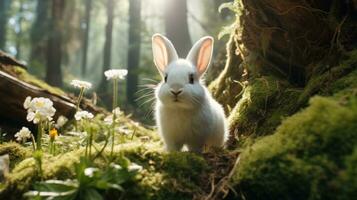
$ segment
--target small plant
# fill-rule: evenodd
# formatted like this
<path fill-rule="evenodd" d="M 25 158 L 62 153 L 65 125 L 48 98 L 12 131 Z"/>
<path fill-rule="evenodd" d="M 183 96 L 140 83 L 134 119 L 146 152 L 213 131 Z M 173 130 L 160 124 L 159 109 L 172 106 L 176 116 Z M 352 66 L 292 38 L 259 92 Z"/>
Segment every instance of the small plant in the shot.
<path fill-rule="evenodd" d="M 55 154 L 56 149 L 55 140 L 57 138 L 58 134 L 58 132 L 56 128 L 52 128 L 49 132 L 50 142 L 50 150 L 49 148 L 50 154 Z"/>
<path fill-rule="evenodd" d="M 33 150 L 36 150 L 36 143 L 34 137 L 31 132 L 27 127 L 22 127 L 22 129 L 15 134 L 15 137 L 17 141 L 22 143 L 22 145 L 23 143 L 24 145 L 27 140 L 27 139 L 31 139 L 32 147 L 33 145 Z"/>
<path fill-rule="evenodd" d="M 86 89 L 90 89 L 92 86 L 93 85 L 89 82 L 78 80 L 72 80 L 71 83 L 71 85 L 75 87 L 75 88 L 79 88 L 80 90 L 79 97 L 78 95 L 76 106 L 76 114 L 80 109 L 80 104 L 83 97 L 84 93 Z M 78 125 L 76 121 L 75 124 L 75 129 L 78 130 Z"/>
<path fill-rule="evenodd" d="M 112 104 L 113 116 L 111 128 L 111 131 L 109 131 L 109 137 L 110 135 L 112 140 L 111 149 L 111 154 L 110 152 L 111 158 L 113 155 L 114 146 L 115 140 L 115 128 L 116 122 L 115 124 L 116 116 L 116 110 L 120 108 L 117 108 L 118 94 L 118 82 L 120 79 L 124 79 L 128 72 L 127 70 L 121 69 L 112 69 L 104 72 L 104 73 L 107 78 L 107 80 L 113 80 L 113 100 Z M 105 147 L 106 145 L 108 143 L 105 143 Z M 111 136 L 110 134 L 111 132 Z"/>
<path fill-rule="evenodd" d="M 93 142 L 93 134 L 92 125 L 91 125 L 89 120 L 93 119 L 94 115 L 92 113 L 85 111 L 79 111 L 75 114 L 75 118 L 77 122 L 81 122 L 81 124 L 86 134 L 86 143 L 85 154 L 86 158 L 90 159 L 91 155 L 92 146 Z"/>
<path fill-rule="evenodd" d="M 36 143 L 36 147 L 37 151 L 42 149 L 41 141 L 45 126 L 48 125 L 54 115 L 56 111 L 57 110 L 53 107 L 53 103 L 50 99 L 41 97 L 32 99 L 31 97 L 27 97 L 25 100 L 24 104 L 24 108 L 27 109 L 27 120 L 31 122 L 32 121 L 33 123 L 38 125 L 38 130 Z"/>
<path fill-rule="evenodd" d="M 24 196 L 34 199 L 52 199 L 56 200 L 63 199 L 69 200 L 80 199 L 104 199 L 103 196 L 108 190 L 114 190 L 122 194 L 124 190 L 121 185 L 126 182 L 131 181 L 141 168 L 140 166 L 134 164 L 126 166 L 122 166 L 112 163 L 104 170 L 99 169 L 94 167 L 90 167 L 90 164 L 86 158 L 82 157 L 80 162 L 75 167 L 76 175 L 76 179 L 72 180 L 49 180 L 35 184 L 34 189 L 36 190 L 25 193 Z"/>
<path fill-rule="evenodd" d="M 55 125 L 54 125 L 56 129 L 62 129 L 60 128 L 64 127 L 64 125 L 68 122 L 68 118 L 65 118 L 67 117 L 60 115 L 62 116 L 59 116 L 57 120 Z"/>
<path fill-rule="evenodd" d="M 33 153 L 33 157 L 36 162 L 36 164 L 38 172 L 39 177 L 42 179 L 43 175 L 42 164 L 42 160 L 43 154 L 41 150 L 37 150 Z"/>
<path fill-rule="evenodd" d="M 79 97 L 78 95 L 76 107 L 76 113 L 79 110 L 80 104 L 83 97 L 84 93 L 86 89 L 90 89 L 92 86 L 93 85 L 89 82 L 78 80 L 72 80 L 71 83 L 71 85 L 75 87 L 75 88 L 79 88 L 80 90 Z"/>

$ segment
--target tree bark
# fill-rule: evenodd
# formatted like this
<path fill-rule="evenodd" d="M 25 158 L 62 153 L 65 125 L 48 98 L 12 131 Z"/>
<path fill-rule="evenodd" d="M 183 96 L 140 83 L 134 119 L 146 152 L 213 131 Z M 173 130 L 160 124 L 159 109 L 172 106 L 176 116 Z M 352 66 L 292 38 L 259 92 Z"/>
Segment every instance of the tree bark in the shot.
<path fill-rule="evenodd" d="M 128 67 L 127 86 L 127 91 L 126 89 L 128 103 L 132 105 L 136 104 L 135 98 L 136 99 L 135 95 L 138 89 L 138 72 L 140 56 L 141 31 L 141 0 L 131 0 L 129 6 L 129 41 L 128 58 L 128 62 L 127 69 Z"/>
<path fill-rule="evenodd" d="M 8 10 L 10 6 L 11 1 L 7 0 L 1 0 L 0 3 L 0 49 L 4 50 L 6 41 L 6 30 L 8 18 Z"/>
<path fill-rule="evenodd" d="M 81 72 L 82 76 L 85 76 L 87 67 L 87 61 L 88 43 L 90 27 L 90 17 L 92 6 L 92 0 L 86 0 L 85 9 L 85 25 L 83 43 L 83 52 L 82 61 Z"/>
<path fill-rule="evenodd" d="M 107 92 L 107 85 L 108 85 L 105 77 L 104 76 L 104 72 L 110 69 L 111 61 L 111 56 L 112 40 L 113 20 L 113 15 L 114 9 L 113 11 L 114 5 L 114 1 L 112 0 L 107 0 L 107 21 L 105 35 L 105 40 L 103 58 L 103 69 L 102 73 L 103 77 L 100 85 L 100 89 L 105 93 Z"/>
<path fill-rule="evenodd" d="M 35 21 L 32 26 L 30 35 L 31 45 L 30 62 L 30 66 L 35 66 L 38 68 L 44 67 L 46 63 L 47 47 L 46 41 L 48 40 L 48 29 L 49 11 L 50 1 L 37 0 L 36 14 L 36 18 Z"/>
<path fill-rule="evenodd" d="M 165 19 L 165 25 L 167 37 L 172 41 L 178 53 L 179 57 L 186 57 L 191 47 L 191 43 L 187 19 L 187 0 L 166 0 Z"/>
<path fill-rule="evenodd" d="M 63 82 L 62 77 L 61 63 L 62 53 L 62 41 L 63 19 L 63 14 L 65 6 L 65 0 L 52 0 L 52 16 L 51 23 L 49 27 L 50 31 L 48 42 L 47 67 L 46 80 L 49 84 L 56 86 L 62 86 Z"/>

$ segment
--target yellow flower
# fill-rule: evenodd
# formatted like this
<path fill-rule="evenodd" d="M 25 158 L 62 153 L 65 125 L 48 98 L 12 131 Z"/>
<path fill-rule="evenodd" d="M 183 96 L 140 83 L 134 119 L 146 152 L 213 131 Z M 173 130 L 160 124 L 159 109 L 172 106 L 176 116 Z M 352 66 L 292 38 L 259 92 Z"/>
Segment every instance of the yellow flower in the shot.
<path fill-rule="evenodd" d="M 58 132 L 57 129 L 54 128 L 50 130 L 49 133 L 50 139 L 53 140 L 58 136 Z"/>

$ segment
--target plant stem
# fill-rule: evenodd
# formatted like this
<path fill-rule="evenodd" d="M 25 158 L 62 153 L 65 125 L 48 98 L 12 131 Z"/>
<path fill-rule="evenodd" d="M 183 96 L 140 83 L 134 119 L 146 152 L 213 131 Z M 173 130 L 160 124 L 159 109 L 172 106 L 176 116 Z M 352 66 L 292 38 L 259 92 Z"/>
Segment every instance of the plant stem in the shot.
<path fill-rule="evenodd" d="M 115 110 L 117 106 L 118 90 L 118 81 L 119 80 L 115 79 L 113 81 L 113 107 L 112 109 L 113 113 L 112 128 L 111 132 L 112 130 L 112 139 L 111 150 L 110 157 L 114 156 L 113 155 L 114 148 L 115 136 L 115 127 L 116 113 L 113 111 Z"/>
<path fill-rule="evenodd" d="M 77 98 L 76 112 L 79 110 L 81 100 L 82 100 L 84 92 L 84 88 L 82 88 L 81 87 L 80 92 L 78 99 Z"/>
<path fill-rule="evenodd" d="M 84 88 L 82 87 L 80 90 L 80 91 L 77 101 L 76 110 L 75 114 L 76 113 L 79 111 L 81 101 L 83 97 L 84 92 Z M 75 130 L 78 131 L 78 123 L 75 119 Z"/>
<path fill-rule="evenodd" d="M 90 133 L 89 138 L 89 157 L 88 155 L 89 161 L 91 156 L 92 151 L 91 153 L 92 146 L 92 142 L 93 138 L 92 128 L 90 126 L 90 128 L 89 135 Z"/>
<path fill-rule="evenodd" d="M 39 122 L 38 127 L 37 142 L 37 150 L 41 150 L 42 148 L 41 144 L 42 134 L 43 129 L 42 124 L 42 122 Z"/>
<path fill-rule="evenodd" d="M 113 95 L 112 110 L 114 110 L 117 106 L 118 91 L 117 84 L 118 86 L 118 81 L 117 79 L 113 79 Z"/>
<path fill-rule="evenodd" d="M 36 149 L 36 144 L 34 136 L 31 134 L 32 145 L 34 152 Z"/>

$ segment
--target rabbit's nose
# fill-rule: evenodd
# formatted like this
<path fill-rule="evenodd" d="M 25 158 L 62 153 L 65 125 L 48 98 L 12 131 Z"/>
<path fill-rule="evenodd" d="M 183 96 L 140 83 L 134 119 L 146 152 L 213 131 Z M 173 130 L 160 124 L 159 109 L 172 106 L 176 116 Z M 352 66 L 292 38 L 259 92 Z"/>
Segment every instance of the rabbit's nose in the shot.
<path fill-rule="evenodd" d="M 182 89 L 180 89 L 176 91 L 171 89 L 170 91 L 173 95 L 178 96 L 181 92 L 182 94 Z"/>

